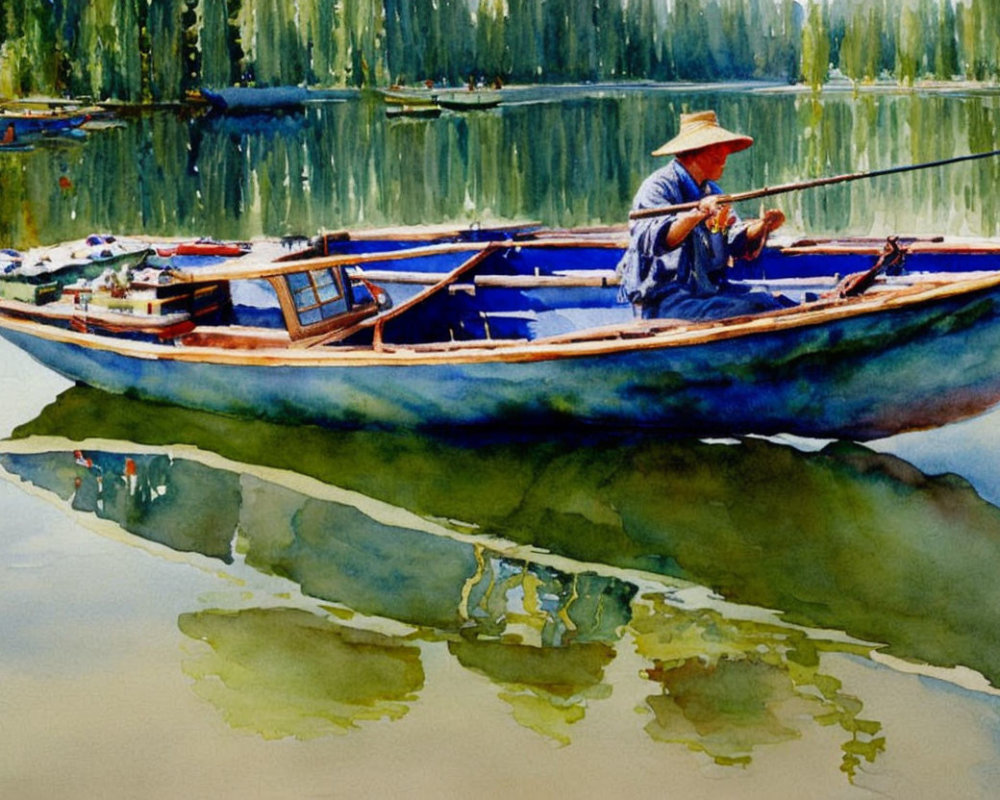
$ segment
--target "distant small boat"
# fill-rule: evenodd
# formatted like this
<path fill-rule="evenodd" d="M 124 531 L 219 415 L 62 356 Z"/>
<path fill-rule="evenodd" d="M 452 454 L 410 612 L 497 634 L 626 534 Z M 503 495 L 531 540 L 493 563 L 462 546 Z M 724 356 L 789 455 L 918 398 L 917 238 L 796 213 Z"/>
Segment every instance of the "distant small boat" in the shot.
<path fill-rule="evenodd" d="M 435 93 L 430 90 L 393 87 L 393 88 L 380 90 L 383 100 L 390 105 L 399 105 L 411 107 L 420 106 L 436 106 L 435 97 Z"/>
<path fill-rule="evenodd" d="M 227 242 L 209 238 L 201 238 L 193 241 L 181 242 L 156 247 L 156 254 L 162 257 L 167 257 L 175 255 L 186 256 L 215 256 L 238 257 L 251 251 L 251 244 L 244 242 Z"/>
<path fill-rule="evenodd" d="M 457 90 L 438 93 L 435 97 L 437 103 L 444 108 L 451 110 L 462 111 L 488 109 L 499 106 L 503 100 L 500 92 L 495 90 L 475 90 Z"/>
<path fill-rule="evenodd" d="M 406 104 L 395 104 L 387 105 L 385 113 L 387 117 L 391 118 L 400 117 L 433 118 L 440 116 L 442 112 L 442 107 L 436 104 L 429 103 L 412 105 Z"/>
<path fill-rule="evenodd" d="M 13 125 L 15 136 L 19 137 L 36 134 L 64 133 L 70 130 L 78 128 L 90 119 L 90 114 L 80 110 L 33 110 L 29 109 L 21 110 L 7 107 L 0 111 L 0 131 L 5 131 L 9 126 Z"/>
<path fill-rule="evenodd" d="M 232 87 L 217 89 L 201 88 L 201 95 L 213 109 L 227 113 L 258 112 L 272 110 L 300 110 L 309 98 L 309 90 L 298 86 L 278 86 L 276 87 Z"/>
<path fill-rule="evenodd" d="M 389 108 L 399 106 L 410 108 L 423 107 L 434 107 L 460 111 L 487 109 L 498 106 L 502 101 L 502 95 L 498 90 L 476 89 L 454 89 L 448 90 L 393 87 L 381 90 L 382 97 Z"/>

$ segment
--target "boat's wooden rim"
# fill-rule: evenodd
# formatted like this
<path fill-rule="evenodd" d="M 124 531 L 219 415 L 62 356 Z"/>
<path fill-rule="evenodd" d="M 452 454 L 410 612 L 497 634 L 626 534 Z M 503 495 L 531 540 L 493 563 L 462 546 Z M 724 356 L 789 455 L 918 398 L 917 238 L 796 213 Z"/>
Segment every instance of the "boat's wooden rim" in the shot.
<path fill-rule="evenodd" d="M 571 232 L 561 233 L 543 233 L 539 235 L 532 234 L 527 238 L 512 238 L 488 241 L 421 244 L 396 250 L 351 254 L 336 254 L 291 260 L 274 260 L 266 255 L 262 258 L 253 258 L 253 253 L 223 262 L 215 266 L 202 267 L 195 270 L 175 269 L 171 272 L 180 280 L 190 281 L 243 280 L 262 278 L 316 269 L 345 266 L 359 266 L 461 253 L 474 253 L 487 248 L 548 249 L 597 248 L 620 249 L 624 246 L 622 238 L 609 232 L 588 236 L 575 235 Z M 951 241 L 928 241 L 907 242 L 904 249 L 911 254 L 1000 255 L 1000 242 L 987 240 Z M 878 256 L 884 245 L 860 241 L 856 243 L 811 243 L 800 245 L 792 244 L 776 248 L 780 254 L 790 256 L 817 255 L 847 255 Z M 376 238 L 392 238 L 388 234 L 380 235 Z"/>
<path fill-rule="evenodd" d="M 120 324 L 124 327 L 153 330 L 168 328 L 190 319 L 191 315 L 186 312 L 174 312 L 157 315 L 137 315 L 126 312 L 121 312 L 95 304 L 85 307 L 61 301 L 38 305 L 18 300 L 0 299 L 0 313 L 8 312 L 40 319 L 69 323 L 74 321 L 84 323 L 92 322 L 107 325 L 115 325 Z M 152 299 L 141 299 L 136 302 L 147 303 L 160 306 L 170 298 L 154 298 Z"/>
<path fill-rule="evenodd" d="M 782 332 L 979 293 L 1000 287 L 1000 273 L 992 273 L 988 277 L 917 285 L 839 301 L 825 301 L 737 319 L 708 322 L 684 322 L 673 320 L 643 320 L 531 341 L 517 340 L 486 340 L 410 346 L 384 345 L 380 347 L 338 346 L 305 348 L 265 347 L 248 352 L 230 348 L 195 346 L 189 347 L 119 339 L 58 328 L 2 313 L 11 301 L 0 301 L 0 327 L 52 341 L 139 359 L 240 366 L 358 368 L 532 362 L 616 355 L 631 351 L 651 351 L 716 343 L 741 338 Z"/>
<path fill-rule="evenodd" d="M 0 117 L 7 119 L 33 120 L 72 120 L 85 118 L 92 109 L 75 108 L 69 109 L 14 109 L 5 107 L 0 109 Z"/>
<path fill-rule="evenodd" d="M 383 101 L 390 104 L 399 104 L 401 103 L 430 105 L 434 103 L 436 94 L 434 90 L 412 87 L 403 87 L 394 89 L 378 89 Z"/>
<path fill-rule="evenodd" d="M 536 240 L 507 239 L 490 241 L 449 243 L 417 246 L 403 249 L 353 254 L 337 254 L 283 261 L 253 259 L 246 256 L 228 260 L 216 266 L 201 267 L 196 270 L 172 269 L 171 274 L 178 280 L 190 282 L 210 282 L 224 280 L 249 280 L 305 272 L 311 270 L 418 259 L 451 254 L 467 253 L 472 254 L 486 250 L 518 249 L 621 248 L 621 242 L 616 240 L 553 237 Z"/>
<path fill-rule="evenodd" d="M 920 254 L 991 255 L 1000 254 L 1000 240 L 942 240 L 917 240 L 900 243 L 900 249 L 906 254 Z M 807 255 L 854 255 L 877 256 L 884 251 L 885 241 L 849 240 L 848 241 L 791 243 L 778 249 L 781 254 L 790 256 Z"/>
<path fill-rule="evenodd" d="M 535 275 L 477 275 L 465 283 L 478 287 L 521 289 L 597 287 L 617 286 L 619 278 L 615 270 L 582 270 L 571 274 Z M 365 270 L 350 275 L 353 280 L 367 280 L 377 284 L 431 285 L 447 279 L 447 273 L 382 270 Z"/>

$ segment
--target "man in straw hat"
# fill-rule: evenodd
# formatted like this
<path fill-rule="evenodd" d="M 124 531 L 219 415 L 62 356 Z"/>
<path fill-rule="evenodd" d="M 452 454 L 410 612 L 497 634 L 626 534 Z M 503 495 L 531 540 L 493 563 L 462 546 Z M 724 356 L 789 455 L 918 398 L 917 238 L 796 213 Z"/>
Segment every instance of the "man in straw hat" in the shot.
<path fill-rule="evenodd" d="M 719 125 L 714 111 L 681 114 L 679 133 L 651 154 L 655 156 L 674 155 L 675 159 L 645 179 L 635 197 L 632 210 L 661 207 L 694 202 L 698 206 L 690 210 L 633 220 L 630 224 L 630 244 L 619 265 L 622 299 L 631 302 L 643 318 L 713 319 L 756 313 L 782 307 L 790 303 L 771 294 L 728 284 L 725 271 L 734 258 L 756 258 L 770 233 L 784 223 L 784 214 L 778 210 L 767 210 L 759 220 L 741 221 L 729 206 L 717 202 L 722 191 L 716 183 L 723 173 L 728 155 L 751 147 L 753 138 L 730 132 Z"/>

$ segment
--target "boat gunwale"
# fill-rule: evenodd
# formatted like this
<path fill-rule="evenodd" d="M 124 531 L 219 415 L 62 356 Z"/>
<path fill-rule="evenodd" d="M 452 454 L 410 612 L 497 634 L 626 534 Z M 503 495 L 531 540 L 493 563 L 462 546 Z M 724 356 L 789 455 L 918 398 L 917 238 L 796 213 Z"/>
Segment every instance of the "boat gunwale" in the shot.
<path fill-rule="evenodd" d="M 833 240 L 829 241 L 807 240 L 794 241 L 776 248 L 780 254 L 788 256 L 817 255 L 845 255 L 878 256 L 884 251 L 885 241 L 876 241 L 860 238 L 856 240 Z M 918 239 L 900 242 L 900 249 L 907 255 L 926 254 L 945 255 L 952 254 L 960 256 L 1000 254 L 1000 241 L 989 239 L 955 239 L 947 240 L 943 239 Z"/>
<path fill-rule="evenodd" d="M 214 266 L 200 267 L 196 270 L 173 268 L 168 271 L 178 280 L 186 282 L 208 282 L 224 280 L 251 280 L 326 268 L 360 266 L 370 263 L 426 258 L 454 253 L 475 253 L 488 249 L 496 250 L 513 249 L 595 248 L 622 249 L 622 241 L 612 239 L 583 239 L 576 237 L 568 236 L 548 239 L 507 239 L 471 242 L 453 242 L 423 245 L 395 250 L 383 250 L 363 253 L 319 255 L 311 258 L 293 258 L 285 260 L 248 261 L 246 256 L 230 259 Z"/>
<path fill-rule="evenodd" d="M 463 252 L 475 253 L 490 247 L 494 249 L 624 249 L 626 245 L 623 239 L 611 233 L 584 236 L 561 232 L 553 234 L 529 232 L 523 237 L 481 241 L 467 241 L 424 244 L 399 249 L 347 254 L 336 253 L 303 258 L 288 254 L 276 260 L 251 260 L 245 255 L 229 259 L 217 265 L 200 267 L 196 270 L 173 268 L 169 271 L 178 280 L 192 282 L 227 280 L 250 280 L 310 270 L 344 266 L 362 266 L 366 264 L 425 258 Z M 905 244 L 906 251 L 911 254 L 960 255 L 980 255 L 1000 254 L 1000 243 L 987 240 L 950 241 L 917 241 Z M 774 247 L 775 252 L 786 257 L 798 257 L 810 255 L 845 255 L 872 256 L 881 253 L 881 247 L 860 241 L 856 243 L 787 244 Z M 367 241 L 360 237 L 354 241 Z"/>

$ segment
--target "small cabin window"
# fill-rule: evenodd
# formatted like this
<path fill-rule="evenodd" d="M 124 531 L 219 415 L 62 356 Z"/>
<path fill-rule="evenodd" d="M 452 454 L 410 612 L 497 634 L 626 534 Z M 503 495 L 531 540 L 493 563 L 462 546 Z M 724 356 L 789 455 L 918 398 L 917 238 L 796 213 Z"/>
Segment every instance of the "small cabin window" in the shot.
<path fill-rule="evenodd" d="M 340 265 L 328 268 L 305 269 L 301 272 L 291 272 L 268 276 L 267 280 L 276 293 L 285 325 L 292 340 L 298 340 L 313 336 L 320 336 L 333 330 L 349 326 L 377 313 L 380 307 L 371 293 L 363 283 L 353 287 L 346 267 Z"/>
<path fill-rule="evenodd" d="M 331 269 L 326 268 L 300 273 L 293 273 L 286 276 L 287 285 L 294 303 L 299 322 L 303 327 L 308 326 L 350 310 L 350 305 Z"/>

